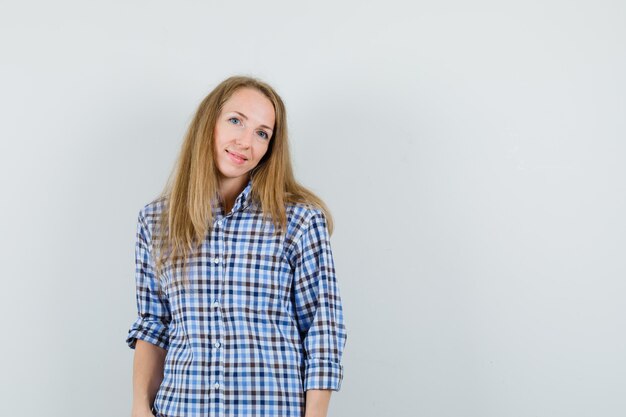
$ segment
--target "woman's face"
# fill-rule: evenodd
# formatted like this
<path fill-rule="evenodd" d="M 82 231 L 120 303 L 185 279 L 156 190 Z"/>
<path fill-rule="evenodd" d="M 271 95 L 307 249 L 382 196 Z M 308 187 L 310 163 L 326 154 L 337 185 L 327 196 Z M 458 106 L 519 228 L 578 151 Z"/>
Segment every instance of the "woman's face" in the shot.
<path fill-rule="evenodd" d="M 225 103 L 222 111 L 218 117 L 214 130 L 215 144 L 215 157 L 218 170 L 221 175 L 220 180 L 229 179 L 241 179 L 242 183 L 248 181 L 248 172 L 256 166 L 267 151 L 270 139 L 273 133 L 275 118 L 275 112 L 271 101 L 264 95 L 256 89 L 246 87 L 237 89 Z"/>

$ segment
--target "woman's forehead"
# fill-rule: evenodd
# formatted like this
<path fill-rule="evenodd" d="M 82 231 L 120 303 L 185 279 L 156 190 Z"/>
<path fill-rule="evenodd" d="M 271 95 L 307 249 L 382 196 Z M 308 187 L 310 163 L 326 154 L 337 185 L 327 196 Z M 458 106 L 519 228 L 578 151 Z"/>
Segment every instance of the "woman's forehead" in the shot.
<path fill-rule="evenodd" d="M 265 124 L 271 129 L 275 120 L 275 112 L 272 102 L 262 93 L 255 89 L 249 88 L 240 88 L 232 94 L 230 98 L 225 102 L 222 112 L 238 112 L 250 120 L 259 124 Z"/>

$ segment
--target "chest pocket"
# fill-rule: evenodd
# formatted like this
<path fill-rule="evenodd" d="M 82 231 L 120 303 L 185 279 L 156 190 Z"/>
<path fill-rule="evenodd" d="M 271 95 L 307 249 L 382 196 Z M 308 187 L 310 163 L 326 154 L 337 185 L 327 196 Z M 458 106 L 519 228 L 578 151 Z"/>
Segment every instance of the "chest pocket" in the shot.
<path fill-rule="evenodd" d="M 225 290 L 227 295 L 235 305 L 258 311 L 282 305 L 288 300 L 291 287 L 291 270 L 289 264 L 280 256 L 272 254 L 242 253 L 231 255 L 225 271 L 226 275 Z"/>

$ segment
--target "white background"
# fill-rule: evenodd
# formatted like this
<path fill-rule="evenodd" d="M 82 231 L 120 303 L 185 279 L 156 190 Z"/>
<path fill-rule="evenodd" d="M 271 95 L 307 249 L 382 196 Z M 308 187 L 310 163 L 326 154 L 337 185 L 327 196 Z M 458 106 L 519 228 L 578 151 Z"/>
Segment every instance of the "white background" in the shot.
<path fill-rule="evenodd" d="M 348 332 L 342 390 L 332 395 L 329 416 L 527 417 L 626 416 L 626 220 L 626 143 L 626 4 L 621 1 L 347 1 L 343 2 L 251 1 L 60 1 L 2 1 L 0 13 L 0 163 L 2 260 L 0 392 L 3 416 L 130 416 L 132 352 L 124 341 L 136 313 L 134 286 L 134 242 L 137 211 L 159 193 L 174 163 L 186 128 L 200 100 L 221 80 L 233 74 L 254 75 L 272 84 L 286 101 L 296 177 L 326 200 L 337 223 L 332 242 Z"/>

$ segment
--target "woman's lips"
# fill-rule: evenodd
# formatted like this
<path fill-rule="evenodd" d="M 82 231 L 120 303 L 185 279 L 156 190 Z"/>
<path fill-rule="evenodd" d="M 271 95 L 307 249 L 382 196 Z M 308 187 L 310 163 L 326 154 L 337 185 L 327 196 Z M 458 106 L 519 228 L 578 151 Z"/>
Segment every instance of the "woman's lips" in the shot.
<path fill-rule="evenodd" d="M 226 151 L 232 161 L 238 164 L 243 164 L 246 160 L 246 159 L 228 151 L 227 149 Z"/>

